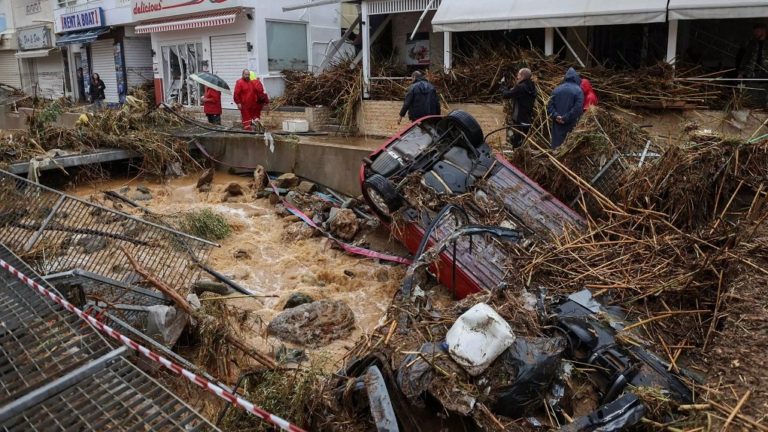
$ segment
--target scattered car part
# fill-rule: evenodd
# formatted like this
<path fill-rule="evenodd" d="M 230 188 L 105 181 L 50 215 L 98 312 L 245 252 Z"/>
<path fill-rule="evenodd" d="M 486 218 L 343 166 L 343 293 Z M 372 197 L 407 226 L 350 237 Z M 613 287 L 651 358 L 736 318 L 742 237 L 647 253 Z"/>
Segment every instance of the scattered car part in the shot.
<path fill-rule="evenodd" d="M 577 418 L 571 423 L 561 428 L 560 432 L 591 432 L 595 431 L 604 432 L 619 432 L 638 423 L 642 419 L 646 412 L 646 407 L 636 395 L 629 393 L 624 395 L 612 402 L 601 407 L 597 410 L 585 416 Z"/>
<path fill-rule="evenodd" d="M 397 421 L 387 388 L 386 384 L 380 370 L 377 366 L 370 366 L 367 370 L 364 379 L 369 401 L 370 411 L 376 425 L 378 432 L 399 432 Z"/>

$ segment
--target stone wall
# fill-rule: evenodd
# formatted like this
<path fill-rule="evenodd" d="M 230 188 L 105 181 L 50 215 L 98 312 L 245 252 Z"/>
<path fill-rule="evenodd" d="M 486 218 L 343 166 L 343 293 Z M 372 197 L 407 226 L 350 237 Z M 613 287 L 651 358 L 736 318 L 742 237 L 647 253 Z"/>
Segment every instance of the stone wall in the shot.
<path fill-rule="evenodd" d="M 407 118 L 399 126 L 397 122 L 402 102 L 396 101 L 370 101 L 363 101 L 358 114 L 358 127 L 362 135 L 383 136 L 389 136 L 396 133 L 407 125 Z M 454 104 L 442 107 L 443 114 L 455 109 L 460 109 L 466 111 L 476 118 L 486 134 L 504 126 L 504 114 L 501 104 Z M 499 132 L 496 136 L 503 136 L 503 133 Z"/>

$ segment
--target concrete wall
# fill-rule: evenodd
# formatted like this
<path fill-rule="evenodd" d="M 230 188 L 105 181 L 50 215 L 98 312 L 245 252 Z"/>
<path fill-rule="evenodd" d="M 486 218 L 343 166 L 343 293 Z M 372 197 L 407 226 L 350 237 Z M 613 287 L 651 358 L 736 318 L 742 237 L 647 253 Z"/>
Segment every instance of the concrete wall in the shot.
<path fill-rule="evenodd" d="M 283 172 L 293 172 L 299 176 L 329 187 L 351 196 L 357 196 L 361 193 L 357 175 L 362 159 L 370 154 L 370 150 L 358 147 L 320 143 L 307 142 L 297 143 L 275 142 L 275 153 L 271 153 L 259 138 L 241 135 L 228 135 L 223 137 L 201 136 L 197 138 L 210 154 L 217 154 L 217 159 L 229 165 L 254 167 L 258 165 L 264 166 L 268 171 Z"/>
<path fill-rule="evenodd" d="M 305 120 L 308 122 L 310 131 L 314 131 L 319 130 L 321 126 L 328 124 L 330 114 L 330 110 L 325 107 L 309 107 L 305 108 L 297 107 L 296 108 L 288 107 L 275 110 L 265 111 L 262 114 L 262 121 L 268 129 L 281 129 L 283 121 L 296 119 L 301 120 Z M 240 113 L 238 110 L 224 109 L 222 115 L 222 125 L 239 127 L 241 123 Z M 190 108 L 185 108 L 185 113 L 192 116 L 201 121 L 207 121 L 206 117 L 199 106 Z"/>

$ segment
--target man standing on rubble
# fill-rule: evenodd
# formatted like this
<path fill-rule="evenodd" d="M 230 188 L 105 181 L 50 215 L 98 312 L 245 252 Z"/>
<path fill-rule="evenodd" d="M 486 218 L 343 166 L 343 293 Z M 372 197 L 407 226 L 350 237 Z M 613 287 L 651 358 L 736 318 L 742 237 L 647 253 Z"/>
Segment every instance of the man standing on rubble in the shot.
<path fill-rule="evenodd" d="M 753 37 L 750 41 L 740 52 L 738 56 L 738 78 L 752 79 L 768 78 L 768 29 L 764 23 L 758 23 L 753 28 Z M 747 81 L 745 86 L 754 88 L 757 87 L 760 94 L 755 93 L 753 97 L 759 100 L 761 106 L 768 106 L 768 88 L 763 82 L 751 82 Z"/>
<path fill-rule="evenodd" d="M 584 94 L 580 86 L 581 80 L 580 76 L 573 68 L 569 68 L 565 75 L 564 81 L 555 89 L 547 105 L 547 112 L 552 122 L 551 136 L 552 135 L 551 147 L 553 150 L 560 146 L 565 140 L 568 134 L 576 125 L 583 111 Z"/>
<path fill-rule="evenodd" d="M 403 105 L 399 114 L 399 125 L 407 112 L 410 121 L 414 121 L 425 116 L 432 115 L 440 115 L 440 105 L 436 90 L 432 84 L 427 81 L 422 72 L 416 70 L 412 75 L 413 82 L 408 89 Z"/>
<path fill-rule="evenodd" d="M 250 81 L 250 71 L 247 69 L 243 69 L 241 79 L 237 80 L 234 91 L 233 96 L 234 101 L 237 105 L 241 113 L 241 118 L 244 131 L 245 130 L 251 130 L 251 121 L 253 118 L 253 107 L 257 104 L 255 88 Z"/>
<path fill-rule="evenodd" d="M 526 68 L 521 68 L 517 74 L 517 81 L 514 87 L 510 89 L 502 81 L 501 91 L 502 97 L 509 101 L 503 105 L 506 115 L 507 137 L 507 143 L 514 148 L 518 148 L 523 144 L 531 126 L 533 111 L 536 99 L 537 92 L 535 83 L 532 80 L 532 73 L 530 69 Z"/>

